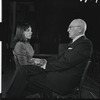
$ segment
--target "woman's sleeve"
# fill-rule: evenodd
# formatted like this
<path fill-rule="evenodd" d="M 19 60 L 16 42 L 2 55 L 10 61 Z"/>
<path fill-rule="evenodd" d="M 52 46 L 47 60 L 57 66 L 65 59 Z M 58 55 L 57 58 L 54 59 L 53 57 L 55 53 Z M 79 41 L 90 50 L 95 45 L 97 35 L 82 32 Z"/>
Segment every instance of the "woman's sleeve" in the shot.
<path fill-rule="evenodd" d="M 15 50 L 17 54 L 18 59 L 21 65 L 27 65 L 28 63 L 28 57 L 27 52 L 25 48 L 25 45 L 22 43 L 21 43 L 17 45 L 15 49 Z"/>

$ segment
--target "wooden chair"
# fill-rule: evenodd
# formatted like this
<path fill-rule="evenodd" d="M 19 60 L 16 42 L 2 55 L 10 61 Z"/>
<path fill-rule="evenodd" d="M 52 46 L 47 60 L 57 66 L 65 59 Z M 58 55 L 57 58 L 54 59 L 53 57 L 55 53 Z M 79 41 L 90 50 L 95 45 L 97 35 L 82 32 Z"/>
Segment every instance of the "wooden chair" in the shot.
<path fill-rule="evenodd" d="M 14 59 L 16 68 L 16 70 L 15 70 L 11 80 L 9 83 L 9 87 L 7 90 L 8 92 L 8 89 L 10 88 L 15 79 L 16 75 L 18 71 L 21 66 L 18 60 L 17 55 L 15 51 L 12 51 L 13 55 L 14 55 Z"/>
<path fill-rule="evenodd" d="M 90 60 L 88 61 L 83 73 L 80 84 L 78 88 L 79 94 L 79 98 L 81 98 L 81 95 L 83 83 L 88 69 L 91 62 Z"/>
<path fill-rule="evenodd" d="M 17 69 L 21 66 L 18 59 L 16 52 L 14 50 L 11 52 L 13 52 L 15 64 L 16 65 L 16 69 Z"/>
<path fill-rule="evenodd" d="M 82 92 L 82 88 L 85 77 L 88 69 L 91 62 L 90 59 L 87 63 L 82 75 L 81 80 L 79 86 L 74 89 L 72 93 L 68 94 L 69 95 L 62 96 L 58 94 L 53 92 L 53 97 L 56 98 L 65 98 L 72 97 L 78 98 L 82 98 L 82 94 L 81 96 Z M 75 96 L 73 96 L 73 95 L 74 95 Z"/>

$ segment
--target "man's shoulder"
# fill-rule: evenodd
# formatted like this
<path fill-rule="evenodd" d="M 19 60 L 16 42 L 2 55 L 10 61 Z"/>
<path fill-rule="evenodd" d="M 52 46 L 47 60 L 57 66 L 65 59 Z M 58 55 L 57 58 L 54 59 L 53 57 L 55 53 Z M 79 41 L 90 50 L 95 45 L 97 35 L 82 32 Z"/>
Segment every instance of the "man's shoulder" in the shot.
<path fill-rule="evenodd" d="M 87 37 L 84 41 L 89 43 L 92 44 L 92 41 L 88 38 Z"/>

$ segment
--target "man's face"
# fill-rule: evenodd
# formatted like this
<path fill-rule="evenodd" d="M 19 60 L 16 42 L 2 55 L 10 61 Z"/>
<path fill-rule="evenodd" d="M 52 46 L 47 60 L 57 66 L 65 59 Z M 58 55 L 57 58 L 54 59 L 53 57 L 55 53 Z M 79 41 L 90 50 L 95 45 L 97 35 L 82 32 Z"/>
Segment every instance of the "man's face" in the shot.
<path fill-rule="evenodd" d="M 72 21 L 70 25 L 69 26 L 67 31 L 69 32 L 69 38 L 73 39 L 80 34 L 80 26 L 78 22 L 76 21 Z"/>

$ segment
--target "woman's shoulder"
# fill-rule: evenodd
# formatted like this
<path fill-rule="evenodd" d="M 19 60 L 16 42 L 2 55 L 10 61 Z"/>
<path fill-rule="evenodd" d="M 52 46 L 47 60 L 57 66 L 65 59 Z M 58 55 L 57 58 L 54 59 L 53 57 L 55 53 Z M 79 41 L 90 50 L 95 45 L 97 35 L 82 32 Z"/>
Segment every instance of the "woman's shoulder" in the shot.
<path fill-rule="evenodd" d="M 25 43 L 20 41 L 15 44 L 17 45 L 25 45 Z"/>
<path fill-rule="evenodd" d="M 20 41 L 16 43 L 16 47 L 24 47 L 25 45 L 25 43 Z"/>

